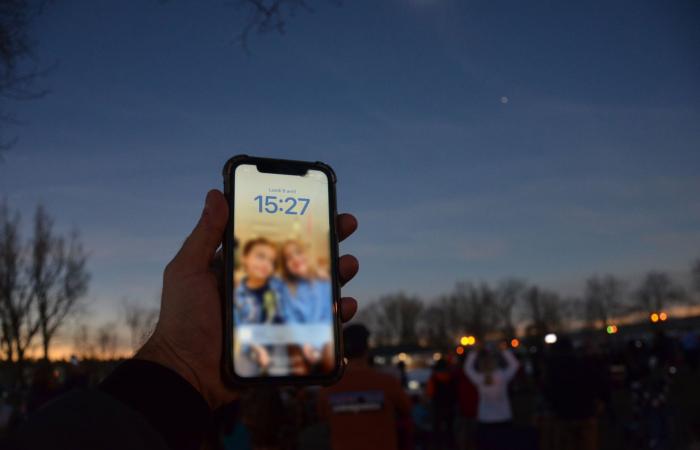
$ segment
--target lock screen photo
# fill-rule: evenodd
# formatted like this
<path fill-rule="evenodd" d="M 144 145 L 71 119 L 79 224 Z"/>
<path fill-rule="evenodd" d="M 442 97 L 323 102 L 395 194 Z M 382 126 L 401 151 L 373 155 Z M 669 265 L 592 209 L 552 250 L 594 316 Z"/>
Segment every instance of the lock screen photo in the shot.
<path fill-rule="evenodd" d="M 233 314 L 234 318 L 234 371 L 240 377 L 281 376 L 300 376 L 326 373 L 333 370 L 335 362 L 333 335 L 333 301 L 330 271 L 330 244 L 328 178 L 322 171 L 310 170 L 303 176 L 260 172 L 255 165 L 240 165 L 235 169 L 234 210 L 234 236 L 235 242 Z"/>

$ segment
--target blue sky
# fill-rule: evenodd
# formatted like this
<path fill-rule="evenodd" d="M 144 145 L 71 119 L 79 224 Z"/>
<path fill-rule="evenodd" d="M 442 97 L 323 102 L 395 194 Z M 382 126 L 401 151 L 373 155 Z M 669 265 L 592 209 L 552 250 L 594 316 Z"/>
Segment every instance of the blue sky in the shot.
<path fill-rule="evenodd" d="M 448 290 L 456 280 L 495 280 L 512 274 L 573 294 L 590 273 L 613 272 L 632 280 L 647 269 L 658 268 L 681 274 L 700 250 L 700 6 L 694 1 L 659 2 L 643 1 L 546 2 L 427 0 L 313 2 L 314 13 L 299 12 L 289 20 L 286 35 L 251 36 L 249 56 L 234 41 L 246 14 L 229 2 L 184 0 L 115 2 L 101 1 L 53 2 L 35 24 L 38 62 L 55 67 L 45 81 L 52 93 L 42 100 L 6 104 L 24 123 L 7 131 L 20 139 L 0 164 L 0 193 L 28 216 L 38 201 L 45 203 L 61 228 L 79 227 L 91 255 L 91 312 L 104 320 L 118 317 L 121 297 L 156 304 L 162 269 L 196 221 L 206 190 L 221 186 L 221 165 L 236 153 L 326 161 L 337 170 L 339 209 L 357 214 L 361 229 L 340 250 L 358 255 L 362 272 L 345 291 L 365 301 L 398 289 L 431 297 Z"/>

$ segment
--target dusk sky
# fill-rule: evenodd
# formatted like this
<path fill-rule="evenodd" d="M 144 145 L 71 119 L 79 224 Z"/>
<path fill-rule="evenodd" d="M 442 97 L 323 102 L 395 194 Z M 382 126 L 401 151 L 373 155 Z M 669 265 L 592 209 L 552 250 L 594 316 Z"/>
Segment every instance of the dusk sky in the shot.
<path fill-rule="evenodd" d="M 24 214 L 25 226 L 38 202 L 45 204 L 61 230 L 79 227 L 90 255 L 90 311 L 96 323 L 119 318 L 122 297 L 157 305 L 163 268 L 196 222 L 207 190 L 222 186 L 221 169 L 227 158 L 237 153 L 328 162 L 337 171 L 339 209 L 357 215 L 360 229 L 340 250 L 360 258 L 360 274 L 343 292 L 365 302 L 398 289 L 432 298 L 449 290 L 457 280 L 496 280 L 513 274 L 571 295 L 590 274 L 612 272 L 632 281 L 651 268 L 682 274 L 700 251 L 700 3 L 692 0 L 666 2 L 650 1 L 524 2 L 443 0 L 313 1 L 314 13 L 299 11 L 288 21 L 286 34 L 250 35 L 250 56 L 235 41 L 247 12 L 224 0 L 114 1 L 52 1 L 33 26 L 38 64 L 52 68 L 44 82 L 51 92 L 43 99 L 5 104 L 23 123 L 2 131 L 19 139 L 0 161 L 0 194 Z"/>

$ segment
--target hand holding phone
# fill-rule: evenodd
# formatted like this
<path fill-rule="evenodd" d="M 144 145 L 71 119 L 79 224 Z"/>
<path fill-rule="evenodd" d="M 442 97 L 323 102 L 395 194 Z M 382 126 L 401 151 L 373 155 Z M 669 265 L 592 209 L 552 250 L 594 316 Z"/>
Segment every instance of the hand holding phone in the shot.
<path fill-rule="evenodd" d="M 229 207 L 229 222 L 224 241 L 225 278 L 224 319 L 224 369 L 227 378 L 236 383 L 329 383 L 340 375 L 342 367 L 342 349 L 340 342 L 338 255 L 338 231 L 336 227 L 335 174 L 326 164 L 318 163 L 237 156 L 228 161 L 224 169 L 225 191 Z"/>
<path fill-rule="evenodd" d="M 222 378 L 221 356 L 222 352 L 222 324 L 221 308 L 223 297 L 223 266 L 220 256 L 215 259 L 215 252 L 221 244 L 228 218 L 228 207 L 225 196 L 219 190 L 212 190 L 207 195 L 205 206 L 198 223 L 177 254 L 167 266 L 164 273 L 160 317 L 154 333 L 134 357 L 154 362 L 169 368 L 180 375 L 202 395 L 212 409 L 235 399 L 236 393 Z M 338 260 L 338 271 L 341 284 L 353 278 L 357 271 L 357 259 L 347 254 Z M 340 241 L 352 234 L 358 224 L 352 215 L 343 214 L 337 217 L 338 236 Z M 342 321 L 351 320 L 358 306 L 353 298 L 342 298 L 340 312 Z"/>

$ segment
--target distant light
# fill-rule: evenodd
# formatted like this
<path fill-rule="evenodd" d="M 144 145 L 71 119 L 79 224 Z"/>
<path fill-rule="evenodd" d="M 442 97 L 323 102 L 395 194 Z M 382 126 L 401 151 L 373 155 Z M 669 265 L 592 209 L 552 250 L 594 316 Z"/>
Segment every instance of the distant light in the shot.
<path fill-rule="evenodd" d="M 475 337 L 473 336 L 468 336 L 467 338 L 466 345 L 472 346 L 470 345 L 475 345 L 476 341 Z"/>
<path fill-rule="evenodd" d="M 668 318 L 668 314 L 665 312 L 661 312 L 659 315 L 659 320 L 662 321 L 666 321 Z"/>
<path fill-rule="evenodd" d="M 519 340 L 517 338 L 513 338 L 510 342 L 511 347 L 514 348 L 518 348 L 520 344 Z"/>
<path fill-rule="evenodd" d="M 421 389 L 420 388 L 420 383 L 416 380 L 409 380 L 408 383 L 408 389 L 413 391 Z"/>
<path fill-rule="evenodd" d="M 460 343 L 463 347 L 464 346 L 468 345 L 468 342 L 469 340 L 467 336 L 462 336 L 460 339 Z"/>
<path fill-rule="evenodd" d="M 432 357 L 434 361 L 437 361 L 441 359 L 442 358 L 442 354 L 438 352 L 434 352 Z"/>
<path fill-rule="evenodd" d="M 408 355 L 406 353 L 402 352 L 400 354 L 399 352 L 398 359 L 399 361 L 406 362 L 408 359 Z"/>
<path fill-rule="evenodd" d="M 462 355 L 464 352 L 464 348 L 460 346 L 456 348 L 456 352 L 458 355 Z"/>
<path fill-rule="evenodd" d="M 503 96 L 500 98 L 500 102 L 503 104 L 507 104 L 509 102 L 509 98 L 507 96 Z"/>
<path fill-rule="evenodd" d="M 642 348 L 643 344 L 642 341 L 638 340 L 636 340 L 634 344 L 636 348 Z"/>
<path fill-rule="evenodd" d="M 608 325 L 606 328 L 607 335 L 608 334 L 616 334 L 618 331 L 618 327 L 615 325 Z"/>
<path fill-rule="evenodd" d="M 651 322 L 655 323 L 659 321 L 660 317 L 659 318 L 659 314 L 655 313 L 652 313 L 650 316 L 650 318 Z"/>
<path fill-rule="evenodd" d="M 668 370 L 671 375 L 675 375 L 677 372 L 677 368 L 674 366 L 670 366 Z"/>
<path fill-rule="evenodd" d="M 386 358 L 383 356 L 374 356 L 373 360 L 375 364 L 382 365 L 386 364 Z"/>
<path fill-rule="evenodd" d="M 557 342 L 557 335 L 553 333 L 550 333 L 544 336 L 544 342 L 547 344 L 553 344 Z"/>

